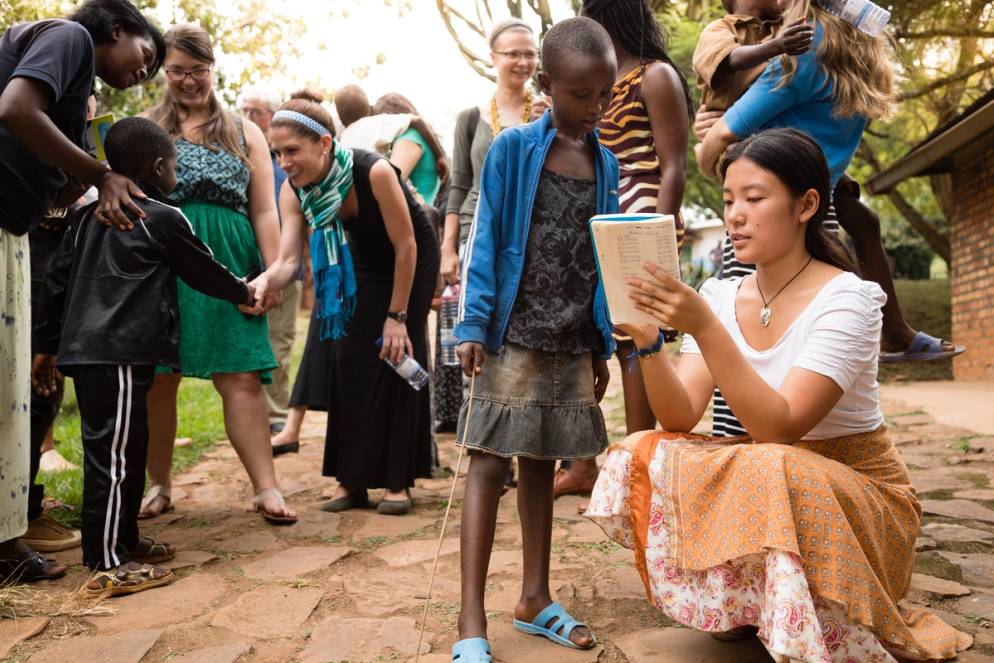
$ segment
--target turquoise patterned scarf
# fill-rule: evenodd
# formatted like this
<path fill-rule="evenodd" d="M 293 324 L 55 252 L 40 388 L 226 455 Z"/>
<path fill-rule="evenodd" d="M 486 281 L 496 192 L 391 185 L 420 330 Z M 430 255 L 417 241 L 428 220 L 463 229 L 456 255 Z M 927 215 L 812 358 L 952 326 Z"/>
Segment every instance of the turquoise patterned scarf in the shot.
<path fill-rule="evenodd" d="M 353 181 L 353 159 L 351 150 L 343 147 L 338 141 L 334 141 L 330 170 L 322 182 L 295 189 L 305 218 L 313 231 L 311 239 L 311 253 L 317 311 L 317 316 L 321 323 L 321 339 L 337 339 L 346 335 L 345 327 L 356 307 L 356 282 L 352 258 L 346 235 L 339 213 Z"/>

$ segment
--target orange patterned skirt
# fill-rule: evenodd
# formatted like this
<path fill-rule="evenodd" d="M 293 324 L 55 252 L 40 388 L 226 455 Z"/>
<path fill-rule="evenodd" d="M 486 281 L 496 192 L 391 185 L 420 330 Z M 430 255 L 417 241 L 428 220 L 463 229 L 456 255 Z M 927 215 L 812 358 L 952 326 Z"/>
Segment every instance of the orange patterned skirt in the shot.
<path fill-rule="evenodd" d="M 792 444 L 754 444 L 747 438 L 720 438 L 653 432 L 636 434 L 611 448 L 587 514 L 615 539 L 632 548 L 650 600 L 676 620 L 702 630 L 721 631 L 748 624 L 759 626 L 761 638 L 775 658 L 817 661 L 856 660 L 890 660 L 890 653 L 917 659 L 949 658 L 970 645 L 971 637 L 955 630 L 930 613 L 906 610 L 896 604 L 908 592 L 921 513 L 903 461 L 884 428 L 873 432 L 825 440 L 806 440 Z"/>

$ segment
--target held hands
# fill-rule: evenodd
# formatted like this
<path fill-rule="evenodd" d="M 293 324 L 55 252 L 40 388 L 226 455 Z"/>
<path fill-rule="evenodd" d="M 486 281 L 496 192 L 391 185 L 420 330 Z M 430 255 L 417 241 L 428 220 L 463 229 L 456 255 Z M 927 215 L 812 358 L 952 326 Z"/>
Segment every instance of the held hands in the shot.
<path fill-rule="evenodd" d="M 263 274 L 247 284 L 252 297 L 245 303 L 238 306 L 240 311 L 248 315 L 261 315 L 278 306 L 282 303 L 282 291 L 270 291 L 268 277 L 264 272 Z"/>
<path fill-rule="evenodd" d="M 463 342 L 457 347 L 457 352 L 463 372 L 468 378 L 482 373 L 482 368 L 486 360 L 486 353 L 483 344 L 476 342 Z"/>
<path fill-rule="evenodd" d="M 653 263 L 646 263 L 643 268 L 652 276 L 653 280 L 630 276 L 627 283 L 632 287 L 629 296 L 635 303 L 637 309 L 647 313 L 659 321 L 661 325 L 672 328 L 697 336 L 719 322 L 702 297 L 692 288 L 684 284 Z M 642 329 L 645 325 L 631 326 L 639 335 L 633 335 L 637 344 L 643 339 Z M 654 344 L 658 331 L 652 334 Z"/>
<path fill-rule="evenodd" d="M 382 336 L 382 346 L 379 356 L 382 360 L 389 358 L 393 363 L 401 363 L 404 354 L 413 355 L 413 347 L 409 338 L 406 324 L 398 321 L 392 318 L 388 318 L 384 321 Z"/>
<path fill-rule="evenodd" d="M 33 359 L 31 377 L 33 387 L 38 394 L 47 397 L 56 393 L 58 387 L 58 383 L 63 379 L 55 366 L 56 355 L 36 354 Z"/>
<path fill-rule="evenodd" d="M 775 39 L 781 53 L 793 56 L 800 55 L 808 51 L 812 45 L 814 33 L 814 27 L 810 24 L 806 23 L 805 19 L 801 18 L 786 26 Z"/>
<path fill-rule="evenodd" d="M 144 200 L 148 198 L 131 179 L 107 169 L 98 187 L 99 191 L 99 200 L 94 215 L 97 220 L 105 225 L 113 225 L 120 230 L 130 230 L 134 228 L 134 224 L 128 217 L 127 212 L 131 212 L 141 220 L 145 215 L 141 208 L 134 202 L 133 198 Z"/>

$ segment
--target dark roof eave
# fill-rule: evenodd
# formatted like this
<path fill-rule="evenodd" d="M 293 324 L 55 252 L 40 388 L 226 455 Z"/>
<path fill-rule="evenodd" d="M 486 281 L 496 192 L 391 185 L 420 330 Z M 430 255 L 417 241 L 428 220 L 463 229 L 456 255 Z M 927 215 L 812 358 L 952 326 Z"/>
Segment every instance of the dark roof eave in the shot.
<path fill-rule="evenodd" d="M 991 100 L 940 133 L 920 144 L 886 170 L 878 174 L 867 182 L 867 188 L 871 194 L 876 195 L 888 193 L 901 182 L 911 177 L 940 172 L 950 172 L 952 160 L 948 158 L 957 150 L 967 145 L 989 131 L 994 130 L 994 100 Z"/>

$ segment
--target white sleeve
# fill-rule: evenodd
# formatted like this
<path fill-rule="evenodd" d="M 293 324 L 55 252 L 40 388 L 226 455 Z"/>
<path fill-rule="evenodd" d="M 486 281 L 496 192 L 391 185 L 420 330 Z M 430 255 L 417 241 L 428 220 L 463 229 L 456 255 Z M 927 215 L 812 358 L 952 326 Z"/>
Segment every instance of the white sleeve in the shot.
<path fill-rule="evenodd" d="M 699 293 L 714 313 L 720 318 L 720 311 L 723 304 L 723 298 L 728 292 L 732 292 L 732 298 L 737 290 L 737 278 L 733 286 L 729 281 L 720 281 L 715 278 L 709 278 L 700 288 Z M 696 342 L 690 334 L 684 334 L 681 345 L 680 354 L 702 354 Z"/>
<path fill-rule="evenodd" d="M 876 283 L 860 280 L 828 297 L 813 320 L 803 348 L 792 364 L 832 379 L 845 393 L 856 379 L 871 363 L 875 365 L 878 361 L 880 334 L 882 327 L 882 307 L 887 297 Z"/>

